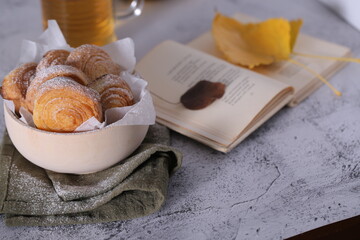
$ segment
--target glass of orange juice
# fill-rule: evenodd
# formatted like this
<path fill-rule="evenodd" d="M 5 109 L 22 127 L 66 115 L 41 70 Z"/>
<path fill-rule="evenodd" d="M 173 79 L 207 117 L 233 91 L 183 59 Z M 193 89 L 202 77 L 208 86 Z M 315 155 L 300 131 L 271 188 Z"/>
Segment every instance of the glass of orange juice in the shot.
<path fill-rule="evenodd" d="M 44 29 L 47 28 L 48 20 L 53 19 L 57 21 L 69 45 L 75 47 L 86 43 L 98 45 L 100 46 L 105 45 L 116 40 L 116 36 L 114 31 L 115 19 L 121 19 L 140 15 L 144 1 L 145 0 L 127 0 L 123 1 L 119 0 L 41 0 L 42 12 L 42 20 Z M 125 4 L 129 5 L 125 9 Z"/>

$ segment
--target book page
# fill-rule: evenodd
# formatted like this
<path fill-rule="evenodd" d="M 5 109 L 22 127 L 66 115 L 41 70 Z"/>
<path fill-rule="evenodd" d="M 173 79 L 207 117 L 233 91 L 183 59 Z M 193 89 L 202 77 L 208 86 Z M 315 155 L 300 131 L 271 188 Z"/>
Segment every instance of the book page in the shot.
<path fill-rule="evenodd" d="M 301 67 L 287 61 L 280 61 L 267 66 L 256 67 L 253 71 L 254 71 L 290 85 L 294 87 L 295 91 L 294 98 L 290 105 L 295 105 L 309 95 L 323 83 L 312 74 Z M 296 52 L 324 56 L 345 57 L 350 55 L 350 49 L 342 46 L 325 41 L 303 34 L 299 34 L 294 50 Z M 310 68 L 324 77 L 328 79 L 331 75 L 342 67 L 344 63 L 338 61 L 318 59 L 305 57 L 295 56 L 295 54 L 292 58 L 304 65 Z M 224 59 L 223 55 L 217 48 L 211 32 L 208 32 L 191 41 L 188 45 L 194 48 L 212 55 L 220 59 Z M 257 22 L 258 20 L 242 14 L 237 14 L 233 17 L 243 22 Z"/>
<path fill-rule="evenodd" d="M 291 94 L 293 90 L 290 86 L 255 73 L 246 69 L 240 68 L 202 52 L 172 41 L 166 41 L 156 47 L 139 62 L 136 69 L 149 83 L 149 89 L 152 94 L 158 118 L 184 129 L 183 133 L 187 135 L 192 132 L 204 138 L 226 146 L 231 145 L 248 126 L 262 111 L 266 106 L 280 104 L 277 100 L 280 94 L 282 98 Z M 226 87 L 224 96 L 207 107 L 200 110 L 188 110 L 180 102 L 180 97 L 190 88 L 201 80 L 224 83 Z"/>

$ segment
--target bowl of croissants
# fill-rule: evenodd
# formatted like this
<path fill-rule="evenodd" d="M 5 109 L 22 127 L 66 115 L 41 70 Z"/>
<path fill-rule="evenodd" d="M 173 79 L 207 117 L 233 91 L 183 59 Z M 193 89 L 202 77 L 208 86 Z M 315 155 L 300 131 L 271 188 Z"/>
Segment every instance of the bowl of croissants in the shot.
<path fill-rule="evenodd" d="M 39 62 L 30 62 L 22 64 L 14 69 L 4 78 L 1 89 L 3 99 L 11 101 L 13 105 L 13 109 L 4 104 L 5 123 L 10 137 L 17 150 L 27 159 L 37 165 L 46 169 L 62 173 L 83 174 L 99 171 L 107 168 L 117 163 L 131 154 L 142 142 L 147 132 L 149 125 L 139 125 L 109 126 L 89 131 L 75 131 L 90 119 L 101 123 L 105 121 L 105 111 L 115 108 L 128 107 L 136 104 L 138 100 L 134 95 L 131 87 L 121 74 L 123 70 L 121 66 L 112 60 L 108 53 L 99 47 L 87 44 L 76 48 L 71 51 L 60 49 L 54 49 L 46 52 Z M 31 114 L 34 127 L 30 126 L 19 119 L 23 110 Z"/>

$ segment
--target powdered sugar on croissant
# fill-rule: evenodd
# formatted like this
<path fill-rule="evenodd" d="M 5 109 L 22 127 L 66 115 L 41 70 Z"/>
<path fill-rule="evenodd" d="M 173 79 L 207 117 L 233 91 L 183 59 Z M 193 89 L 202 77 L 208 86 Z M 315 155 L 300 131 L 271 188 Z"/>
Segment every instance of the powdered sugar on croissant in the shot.
<path fill-rule="evenodd" d="M 56 77 L 69 77 L 73 80 L 83 85 L 87 85 L 89 81 L 88 77 L 81 71 L 78 69 L 70 66 L 64 65 L 55 65 L 37 72 L 28 89 L 26 96 L 26 103 L 27 109 L 31 112 L 33 112 L 35 97 L 36 94 L 40 86 L 45 82 Z"/>
<path fill-rule="evenodd" d="M 33 119 L 37 128 L 48 131 L 59 132 L 72 132 L 84 122 L 88 120 L 89 118 L 94 117 L 101 122 L 103 121 L 102 109 L 100 103 L 100 97 L 97 92 L 78 83 L 67 77 L 56 77 L 47 81 L 40 86 L 35 98 L 33 114 Z"/>
<path fill-rule="evenodd" d="M 36 71 L 38 72 L 49 67 L 57 65 L 64 65 L 68 56 L 69 56 L 70 52 L 65 50 L 59 49 L 55 49 L 57 50 L 51 50 L 45 53 L 43 57 L 40 61 L 37 67 Z"/>
<path fill-rule="evenodd" d="M 134 104 L 134 97 L 132 92 L 129 86 L 126 81 L 121 78 L 119 75 L 108 74 L 101 77 L 91 84 L 90 83 L 89 87 L 97 91 L 100 95 L 101 99 L 101 103 L 104 111 L 111 108 L 129 106 Z"/>
<path fill-rule="evenodd" d="M 77 68 L 84 72 L 89 78 L 91 83 L 98 78 L 106 74 L 113 74 L 118 75 L 122 70 L 120 66 L 112 61 L 111 57 L 103 50 L 95 45 L 86 44 L 78 47 L 71 52 L 67 59 L 66 64 Z"/>
<path fill-rule="evenodd" d="M 27 63 L 21 65 L 13 70 L 7 75 L 4 77 L 3 84 L 1 88 L 1 94 L 4 99 L 11 100 L 14 102 L 15 107 L 15 111 L 18 112 L 21 106 L 25 105 L 25 98 L 28 87 L 35 73 L 37 65 L 36 63 L 31 62 Z"/>

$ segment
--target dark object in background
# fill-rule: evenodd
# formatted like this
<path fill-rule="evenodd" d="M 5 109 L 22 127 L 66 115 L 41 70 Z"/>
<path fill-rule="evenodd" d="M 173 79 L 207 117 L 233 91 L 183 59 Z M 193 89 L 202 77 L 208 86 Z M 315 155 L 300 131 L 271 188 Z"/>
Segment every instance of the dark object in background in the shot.
<path fill-rule="evenodd" d="M 343 240 L 341 239 L 348 240 L 356 240 L 360 239 L 360 215 L 355 217 L 354 217 L 334 223 L 312 230 L 295 236 L 287 239 L 288 240 Z"/>
<path fill-rule="evenodd" d="M 219 82 L 212 82 L 205 80 L 201 80 L 192 87 L 181 96 L 180 101 L 186 108 L 193 110 L 197 110 L 202 109 L 206 107 L 212 103 L 217 99 L 221 98 L 224 95 L 225 91 L 225 86 L 223 83 Z"/>

